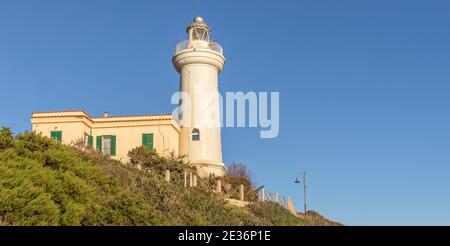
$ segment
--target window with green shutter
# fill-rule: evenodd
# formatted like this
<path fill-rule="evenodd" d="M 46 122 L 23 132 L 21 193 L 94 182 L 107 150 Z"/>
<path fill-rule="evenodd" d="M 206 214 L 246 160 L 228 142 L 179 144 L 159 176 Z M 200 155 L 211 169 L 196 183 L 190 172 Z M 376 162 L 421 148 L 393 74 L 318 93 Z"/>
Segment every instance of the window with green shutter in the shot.
<path fill-rule="evenodd" d="M 93 136 L 88 135 L 87 138 L 87 147 L 92 148 L 93 146 Z"/>
<path fill-rule="evenodd" d="M 93 146 L 93 140 L 91 135 L 85 132 L 84 135 L 84 146 L 87 148 L 92 148 Z"/>
<path fill-rule="evenodd" d="M 51 138 L 56 140 L 61 143 L 62 141 L 62 131 L 51 131 Z"/>
<path fill-rule="evenodd" d="M 142 134 L 142 145 L 146 147 L 148 151 L 149 150 L 153 150 L 153 134 L 151 133 L 147 133 L 149 134 Z"/>
<path fill-rule="evenodd" d="M 103 139 L 102 141 L 102 136 L 97 136 L 96 139 L 96 148 L 98 151 L 102 151 L 102 143 Z"/>
<path fill-rule="evenodd" d="M 111 156 L 115 156 L 116 154 L 116 136 L 112 135 L 114 136 L 110 136 L 111 141 L 110 154 Z"/>
<path fill-rule="evenodd" d="M 116 154 L 116 136 L 112 135 L 106 135 L 104 136 L 97 136 L 96 141 L 96 149 L 106 155 L 115 156 Z"/>

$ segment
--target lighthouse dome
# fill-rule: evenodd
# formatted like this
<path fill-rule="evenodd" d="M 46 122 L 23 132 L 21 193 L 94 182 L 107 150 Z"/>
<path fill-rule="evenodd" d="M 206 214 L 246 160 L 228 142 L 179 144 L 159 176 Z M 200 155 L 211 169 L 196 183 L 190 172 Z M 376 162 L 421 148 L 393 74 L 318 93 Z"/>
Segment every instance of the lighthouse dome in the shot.
<path fill-rule="evenodd" d="M 208 26 L 204 20 L 204 18 L 200 16 L 198 16 L 194 18 L 192 23 L 187 27 L 186 31 L 189 32 L 190 29 L 195 28 L 200 28 L 205 29 L 209 32 L 211 32 L 211 28 Z"/>

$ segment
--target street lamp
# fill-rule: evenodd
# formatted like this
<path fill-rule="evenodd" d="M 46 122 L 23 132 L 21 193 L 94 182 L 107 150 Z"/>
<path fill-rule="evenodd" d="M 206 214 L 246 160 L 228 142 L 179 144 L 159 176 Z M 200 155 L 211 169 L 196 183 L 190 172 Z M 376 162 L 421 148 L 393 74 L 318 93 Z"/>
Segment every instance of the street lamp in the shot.
<path fill-rule="evenodd" d="M 303 174 L 303 178 L 304 198 L 304 213 L 306 217 L 307 209 L 307 205 L 306 196 L 307 192 L 306 179 L 306 171 L 303 171 L 298 173 L 296 178 L 294 182 L 296 184 L 301 184 L 302 182 L 299 178 L 298 176 L 301 174 Z"/>

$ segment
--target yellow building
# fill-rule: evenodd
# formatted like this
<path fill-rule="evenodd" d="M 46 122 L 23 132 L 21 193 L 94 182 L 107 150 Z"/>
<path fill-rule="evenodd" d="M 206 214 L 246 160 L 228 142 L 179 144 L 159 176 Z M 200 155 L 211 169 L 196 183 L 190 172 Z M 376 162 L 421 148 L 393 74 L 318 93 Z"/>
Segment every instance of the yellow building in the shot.
<path fill-rule="evenodd" d="M 110 117 L 106 112 L 104 117 L 93 117 L 82 110 L 75 110 L 71 111 L 49 112 L 33 112 L 31 120 L 33 130 L 42 134 L 53 138 L 65 144 L 72 144 L 82 139 L 86 145 L 101 151 L 116 159 L 125 162 L 129 161 L 127 155 L 129 150 L 141 146 L 145 146 L 149 149 L 155 150 L 161 153 L 168 153 L 173 152 L 178 153 L 178 139 L 180 128 L 178 124 L 171 115 L 114 116 Z"/>
<path fill-rule="evenodd" d="M 60 141 L 66 145 L 83 139 L 86 145 L 91 146 L 114 158 L 124 162 L 128 161 L 128 151 L 139 146 L 145 146 L 149 149 L 165 154 L 173 152 L 181 156 L 186 156 L 187 160 L 198 166 L 200 176 L 212 174 L 219 176 L 223 175 L 226 168 L 222 161 L 222 154 L 220 124 L 220 110 L 218 86 L 218 74 L 223 70 L 225 61 L 222 48 L 220 45 L 210 40 L 211 29 L 204 21 L 202 17 L 196 17 L 192 23 L 187 27 L 188 40 L 182 42 L 177 45 L 173 59 L 174 67 L 180 75 L 180 103 L 178 116 L 174 118 L 171 114 L 155 115 L 127 116 L 110 116 L 106 112 L 103 117 L 93 117 L 82 110 L 51 112 L 34 112 L 31 118 L 32 130 Z"/>

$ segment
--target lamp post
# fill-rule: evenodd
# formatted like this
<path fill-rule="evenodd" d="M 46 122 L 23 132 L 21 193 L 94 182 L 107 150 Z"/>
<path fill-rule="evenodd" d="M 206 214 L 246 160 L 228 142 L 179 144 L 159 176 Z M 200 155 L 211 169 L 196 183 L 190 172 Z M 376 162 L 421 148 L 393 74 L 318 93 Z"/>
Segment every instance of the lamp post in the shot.
<path fill-rule="evenodd" d="M 306 175 L 306 171 L 304 171 L 299 173 L 298 173 L 296 178 L 294 182 L 295 184 L 299 184 L 303 183 L 301 182 L 298 176 L 299 174 L 303 174 L 303 178 L 304 198 L 304 213 L 306 217 L 307 209 L 307 202 L 306 198 L 307 194 Z"/>

